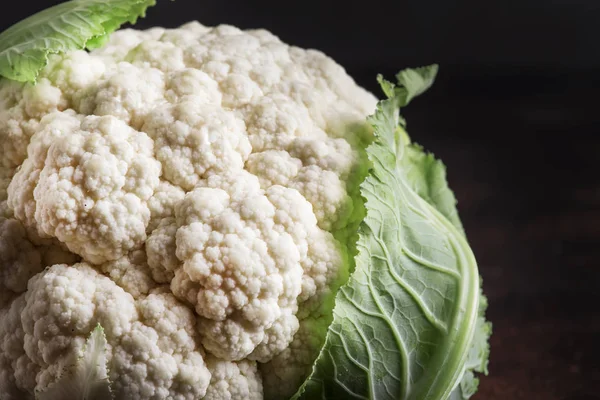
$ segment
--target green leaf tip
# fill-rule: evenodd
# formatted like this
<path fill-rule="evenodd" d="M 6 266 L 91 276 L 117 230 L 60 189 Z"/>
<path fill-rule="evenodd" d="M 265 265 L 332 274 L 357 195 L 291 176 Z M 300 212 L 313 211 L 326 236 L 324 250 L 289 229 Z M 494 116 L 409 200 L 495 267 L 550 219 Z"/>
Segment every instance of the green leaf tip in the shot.
<path fill-rule="evenodd" d="M 84 49 L 92 49 L 100 47 L 107 39 L 110 34 L 126 23 L 135 24 L 140 17 L 145 17 L 147 8 L 156 4 L 156 0 L 74 0 L 62 3 L 33 15 L 19 22 L 0 34 L 0 76 L 17 81 L 35 83 L 39 73 L 47 64 L 49 55 Z"/>
<path fill-rule="evenodd" d="M 80 355 L 75 364 L 63 371 L 56 382 L 52 384 L 47 388 L 36 393 L 36 400 L 109 400 L 113 398 L 108 375 L 107 360 L 107 342 L 104 330 L 99 323 L 90 334 Z"/>
<path fill-rule="evenodd" d="M 387 80 L 380 74 L 377 76 L 377 80 L 388 99 L 393 99 L 397 108 L 401 108 L 406 106 L 416 97 L 427 91 L 434 83 L 438 73 L 439 67 L 436 63 L 431 65 L 415 68 L 402 70 L 396 74 L 397 85 Z"/>

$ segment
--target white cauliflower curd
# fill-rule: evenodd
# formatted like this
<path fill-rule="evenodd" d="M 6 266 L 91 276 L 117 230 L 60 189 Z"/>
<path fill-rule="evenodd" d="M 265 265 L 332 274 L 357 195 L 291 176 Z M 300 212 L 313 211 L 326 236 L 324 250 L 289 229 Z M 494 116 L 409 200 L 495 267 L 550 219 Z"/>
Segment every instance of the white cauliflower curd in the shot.
<path fill-rule="evenodd" d="M 265 30 L 242 30 L 228 25 L 209 27 L 193 22 L 176 29 L 122 30 L 112 34 L 108 42 L 92 52 L 74 51 L 52 56 L 34 84 L 0 80 L 0 400 L 28 400 L 50 387 L 80 355 L 91 332 L 99 323 L 105 331 L 108 376 L 114 399 L 254 399 L 290 397 L 309 374 L 322 345 L 332 314 L 333 297 L 353 269 L 357 228 L 365 213 L 358 186 L 368 171 L 364 147 L 372 135 L 365 118 L 375 110 L 377 99 L 354 82 L 341 66 L 320 52 L 289 46 Z"/>

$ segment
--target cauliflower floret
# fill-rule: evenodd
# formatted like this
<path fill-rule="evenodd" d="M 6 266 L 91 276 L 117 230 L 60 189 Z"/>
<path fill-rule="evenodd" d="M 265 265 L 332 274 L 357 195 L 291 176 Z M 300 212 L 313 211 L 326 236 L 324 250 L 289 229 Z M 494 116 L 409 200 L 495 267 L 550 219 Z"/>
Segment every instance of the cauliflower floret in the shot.
<path fill-rule="evenodd" d="M 32 138 L 27 150 L 27 156 L 21 167 L 13 177 L 8 188 L 8 199 L 7 203 L 17 219 L 21 221 L 28 230 L 30 235 L 37 237 L 47 237 L 38 226 L 35 218 L 36 204 L 34 197 L 34 191 L 39 181 L 40 174 L 45 165 L 49 148 L 60 137 L 70 134 L 81 126 L 81 118 L 72 112 L 54 112 L 46 116 L 41 120 L 39 129 Z"/>
<path fill-rule="evenodd" d="M 20 108 L 22 109 L 22 107 L 17 107 L 21 104 L 23 97 L 23 91 L 27 84 L 19 82 L 5 79 L 0 86 L 0 112 L 5 113 L 11 109 Z M 8 114 L 3 114 L 4 118 Z"/>
<path fill-rule="evenodd" d="M 111 34 L 106 45 L 94 50 L 93 55 L 103 61 L 107 63 L 122 61 L 130 51 L 144 41 L 149 40 L 157 40 L 166 30 L 162 28 L 156 27 L 146 30 L 122 29 Z"/>
<path fill-rule="evenodd" d="M 211 28 L 202 25 L 196 21 L 193 21 L 180 26 L 179 29 L 173 29 L 167 30 L 160 36 L 159 41 L 164 42 L 171 43 L 182 49 L 187 49 L 198 45 L 200 37 L 211 30 Z"/>
<path fill-rule="evenodd" d="M 120 259 L 102 264 L 99 268 L 104 274 L 130 294 L 137 299 L 143 295 L 147 295 L 153 288 L 157 287 L 156 281 L 153 280 L 151 271 L 147 264 L 147 260 L 146 253 L 142 250 L 135 250 Z"/>
<path fill-rule="evenodd" d="M 251 68 L 252 64 L 250 60 L 257 55 L 259 48 L 259 42 L 250 35 L 244 35 L 240 29 L 229 25 L 221 25 L 211 29 L 203 34 L 200 38 L 199 43 L 193 45 L 185 50 L 187 63 L 191 67 L 202 70 L 207 73 L 219 82 L 226 77 L 230 73 L 245 73 L 246 75 Z"/>
<path fill-rule="evenodd" d="M 161 180 L 152 197 L 148 200 L 148 204 L 151 214 L 150 222 L 148 224 L 146 231 L 149 234 L 157 228 L 162 221 L 171 217 L 174 217 L 174 212 L 175 206 L 185 197 L 185 191 L 178 187 L 166 181 Z"/>
<path fill-rule="evenodd" d="M 31 137 L 35 132 L 38 124 L 37 120 L 31 118 L 26 114 L 23 102 L 24 93 L 22 84 L 11 82 L 0 87 L 0 107 L 0 166 L 7 168 L 15 168 L 22 164 L 27 154 L 27 147 Z"/>
<path fill-rule="evenodd" d="M 244 123 L 231 112 L 225 110 L 219 106 L 205 104 L 203 99 L 195 97 L 188 97 L 180 103 L 157 110 L 145 123 L 143 129 L 155 142 L 157 159 L 162 163 L 164 170 L 164 177 L 172 183 L 181 187 L 187 191 L 192 190 L 200 180 L 210 174 L 224 173 L 230 170 L 241 170 L 251 150 L 250 145 L 245 133 Z"/>
<path fill-rule="evenodd" d="M 174 104 L 188 96 L 194 97 L 197 104 L 205 104 L 220 105 L 222 101 L 222 95 L 218 83 L 205 73 L 195 69 L 188 68 L 168 74 L 166 93 L 166 99 Z"/>
<path fill-rule="evenodd" d="M 111 115 L 130 125 L 135 129 L 139 129 L 143 123 L 146 116 L 154 110 L 159 104 L 164 103 L 165 79 L 162 71 L 148 66 L 136 66 L 129 63 L 121 62 L 110 68 L 105 74 L 102 81 L 78 93 L 74 98 L 75 109 L 82 114 L 107 115 Z"/>
<path fill-rule="evenodd" d="M 324 231 L 317 231 L 312 233 L 309 243 L 308 256 L 304 261 L 302 266 L 304 271 L 302 287 L 302 292 L 298 299 L 301 306 L 298 315 L 306 311 L 308 306 L 307 302 L 312 303 L 318 307 L 322 304 L 325 297 L 336 292 L 341 282 L 345 282 L 349 272 L 347 267 L 349 263 L 347 252 L 331 233 Z M 314 311 L 311 306 L 309 311 Z"/>
<path fill-rule="evenodd" d="M 53 85 L 47 78 L 41 78 L 36 85 L 31 86 L 31 85 L 25 87 L 23 91 L 23 104 L 26 114 L 31 118 L 38 119 L 51 112 L 57 110 L 62 110 L 66 108 L 67 102 L 63 96 L 61 90 Z"/>
<path fill-rule="evenodd" d="M 287 76 L 282 80 L 282 91 L 288 93 L 292 97 L 299 99 L 309 110 L 313 121 L 324 130 L 328 130 L 330 123 L 339 121 L 341 115 L 346 117 L 341 119 L 347 122 L 364 120 L 365 116 L 373 112 L 377 101 L 375 97 L 354 83 L 353 79 L 347 74 L 343 67 L 319 50 L 304 50 L 293 46 L 289 52 L 291 61 L 286 72 Z M 338 133 L 345 137 L 348 132 L 347 128 L 343 130 L 331 132 L 336 137 Z M 342 99 L 345 105 L 339 104 Z M 296 84 L 297 79 L 302 83 Z"/>
<path fill-rule="evenodd" d="M 68 104 L 60 89 L 53 85 L 48 79 L 41 77 L 36 85 L 25 85 L 10 81 L 0 87 L 0 126 L 0 166 L 14 169 L 22 164 L 27 155 L 27 147 L 33 135 L 39 128 L 39 121 L 46 115 L 56 111 L 64 110 Z"/>
<path fill-rule="evenodd" d="M 87 265 L 79 264 L 74 266 L 56 265 L 31 279 L 28 292 L 13 302 L 10 309 L 0 311 L 0 333 L 5 339 L 2 346 L 12 345 L 0 354 L 0 363 L 4 368 L 0 377 L 0 385 L 9 389 L 9 393 L 27 392 L 32 396 L 34 388 L 42 389 L 55 381 L 64 367 L 70 365 L 84 344 L 88 334 L 98 323 L 103 326 L 108 342 L 108 367 L 115 399 L 197 399 L 204 395 L 212 377 L 204 362 L 204 354 L 198 343 L 195 330 L 195 318 L 189 309 L 181 304 L 169 293 L 157 290 L 136 300 L 132 296 Z"/>
<path fill-rule="evenodd" d="M 267 150 L 267 151 L 256 153 L 250 155 L 246 164 L 246 169 L 258 177 L 261 183 L 261 187 L 265 189 L 271 186 L 276 185 L 287 186 L 290 180 L 297 176 L 302 165 L 301 160 L 293 157 L 286 151 L 280 150 Z"/>
<path fill-rule="evenodd" d="M 158 291 L 138 301 L 137 306 L 140 320 L 133 322 L 131 331 L 124 334 L 119 345 L 114 347 L 112 360 L 109 364 L 113 386 L 117 398 L 128 399 L 171 399 L 194 400 L 202 397 L 205 393 L 211 377 L 204 361 L 204 353 L 199 345 L 194 327 L 195 319 L 192 312 L 180 303 L 169 293 Z"/>
<path fill-rule="evenodd" d="M 238 108 L 251 103 L 262 97 L 264 93 L 258 84 L 250 77 L 245 73 L 231 73 L 220 82 L 220 87 L 224 95 L 222 101 L 222 106 L 230 108 Z"/>
<path fill-rule="evenodd" d="M 250 142 L 254 153 L 268 150 L 287 150 L 290 145 L 297 137 L 310 135 L 314 125 L 306 108 L 283 94 L 274 93 L 266 95 L 260 98 L 255 102 L 248 105 L 241 110 L 244 116 Z"/>
<path fill-rule="evenodd" d="M 181 70 L 185 68 L 183 57 L 183 50 L 179 47 L 171 43 L 155 40 L 144 40 L 127 54 L 124 60 L 135 65 L 144 66 L 149 66 L 160 70 L 164 72 Z"/>
<path fill-rule="evenodd" d="M 30 205 L 30 209 L 23 213 L 14 214 L 31 224 L 31 208 L 35 209 L 34 222 L 43 236 L 59 238 L 73 252 L 96 264 L 119 258 L 146 240 L 146 227 L 150 218 L 150 211 L 147 204 L 159 182 L 160 164 L 154 159 L 152 142 L 145 134 L 135 131 L 114 117 L 86 117 L 80 128 L 56 138 L 48 150 L 46 159 L 33 190 L 33 200 L 23 202 L 18 199 L 29 195 L 17 196 L 20 188 L 25 187 L 30 190 L 32 178 L 36 177 L 35 173 L 18 173 L 9 187 L 9 204 L 16 206 Z M 37 163 L 35 158 L 30 165 Z"/>
<path fill-rule="evenodd" d="M 299 174 L 290 182 L 289 186 L 298 190 L 313 206 L 315 214 L 321 228 L 325 230 L 330 231 L 335 228 L 341 228 L 347 223 L 353 211 L 354 204 L 352 199 L 348 194 L 346 190 L 346 186 L 335 173 L 327 170 L 323 170 L 316 166 L 310 166 L 300 170 Z"/>
<path fill-rule="evenodd" d="M 207 366 L 212 375 L 211 381 L 206 393 L 204 400 L 235 400 L 239 399 L 256 400 L 263 400 L 262 378 L 258 372 L 256 363 L 248 360 L 243 360 L 236 362 L 221 360 L 211 356 L 206 359 Z"/>
<path fill-rule="evenodd" d="M 221 358 L 232 360 L 239 360 L 249 355 L 266 338 L 265 333 L 288 309 L 295 313 L 296 299 L 300 293 L 302 272 L 300 261 L 306 257 L 306 241 L 307 231 L 314 228 L 310 205 L 300 196 L 282 187 L 273 187 L 263 194 L 258 184 L 258 179 L 254 178 L 255 186 L 243 196 L 232 198 L 225 188 L 199 188 L 188 194 L 176 209 L 178 228 L 176 235 L 176 255 L 183 263 L 171 285 L 174 294 L 191 302 L 202 319 L 198 325 L 204 345 L 210 352 Z M 309 217 L 303 220 L 296 217 L 302 213 L 301 209 Z M 239 176 L 247 184 L 252 176 Z M 294 331 L 288 333 L 287 341 L 291 341 Z M 193 282 L 191 289 L 187 281 Z"/>
<path fill-rule="evenodd" d="M 86 336 L 100 320 L 108 337 L 119 337 L 131 330 L 132 322 L 137 316 L 133 298 L 107 278 L 103 277 L 85 263 L 71 267 L 64 265 L 56 265 L 31 279 L 28 290 L 25 295 L 26 303 L 21 315 L 21 320 L 25 335 L 25 350 L 29 358 L 36 364 L 37 374 L 36 380 L 38 390 L 46 387 L 58 377 L 62 368 L 73 362 L 78 350 L 83 346 Z"/>
<path fill-rule="evenodd" d="M 289 345 L 291 340 L 299 328 L 298 318 L 293 313 L 293 309 L 287 308 L 282 310 L 281 314 L 273 323 L 269 328 L 265 329 L 264 336 L 261 342 L 247 358 L 261 362 L 267 362 L 271 360 L 273 356 L 278 354 L 285 350 Z"/>
<path fill-rule="evenodd" d="M 104 61 L 89 54 L 88 52 L 82 50 L 80 51 L 75 51 L 64 54 L 51 55 L 47 67 L 41 71 L 40 76 L 50 81 L 61 91 L 63 96 L 67 99 L 70 107 L 74 96 L 97 82 L 102 77 L 106 70 L 107 66 Z"/>
<path fill-rule="evenodd" d="M 346 181 L 357 164 L 359 155 L 357 150 L 353 149 L 348 141 L 344 139 L 332 139 L 324 135 L 324 137 L 307 137 L 298 138 L 290 145 L 289 152 L 291 156 L 300 159 L 303 166 L 316 166 L 325 171 L 330 171 L 338 176 L 342 181 Z"/>
<path fill-rule="evenodd" d="M 315 214 L 321 228 L 328 231 L 343 229 L 349 221 L 354 209 L 354 202 L 348 193 L 347 187 L 345 183 L 352 173 L 359 159 L 359 154 L 344 139 L 332 139 L 326 138 L 305 137 L 297 138 L 290 142 L 288 151 L 272 150 L 251 154 L 246 165 L 247 170 L 257 175 L 261 182 L 261 186 L 265 188 L 275 184 L 283 185 L 297 189 L 313 206 Z"/>

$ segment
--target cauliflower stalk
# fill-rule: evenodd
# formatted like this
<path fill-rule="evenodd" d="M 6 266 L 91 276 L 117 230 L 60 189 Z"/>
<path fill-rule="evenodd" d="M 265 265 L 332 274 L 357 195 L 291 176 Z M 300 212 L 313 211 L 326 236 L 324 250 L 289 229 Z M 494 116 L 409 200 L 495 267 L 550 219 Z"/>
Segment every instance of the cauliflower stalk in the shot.
<path fill-rule="evenodd" d="M 321 52 L 289 46 L 265 30 L 243 30 L 227 25 L 208 27 L 194 21 L 175 29 L 115 30 L 123 21 L 135 22 L 152 0 L 75 0 L 50 9 L 0 34 L 0 101 L 0 398 L 4 400 L 41 398 L 187 399 L 388 398 L 423 400 L 468 398 L 477 386 L 474 372 L 486 371 L 488 327 L 483 314 L 476 263 L 464 237 L 442 164 L 410 142 L 398 110 L 432 84 L 437 67 L 402 71 L 396 85 L 379 78 L 387 98 L 381 102 L 354 82 L 344 69 Z"/>

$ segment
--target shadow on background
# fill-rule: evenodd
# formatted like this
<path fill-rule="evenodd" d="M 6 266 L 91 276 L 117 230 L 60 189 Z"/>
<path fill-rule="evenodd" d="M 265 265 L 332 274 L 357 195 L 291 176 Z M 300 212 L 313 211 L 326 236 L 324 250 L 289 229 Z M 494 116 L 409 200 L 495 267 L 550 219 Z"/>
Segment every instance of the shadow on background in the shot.
<path fill-rule="evenodd" d="M 573 396 L 563 399 L 566 400 L 600 400 L 600 397 L 595 395 L 575 395 L 577 396 Z"/>

